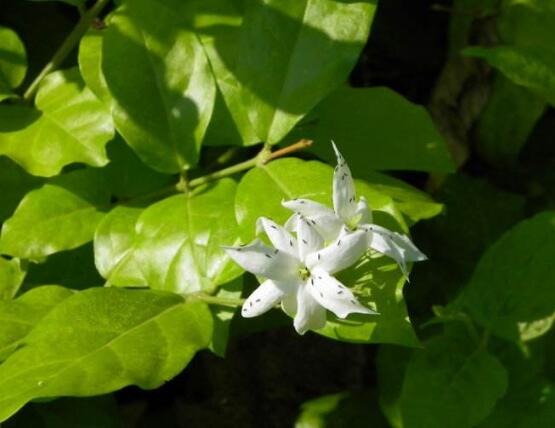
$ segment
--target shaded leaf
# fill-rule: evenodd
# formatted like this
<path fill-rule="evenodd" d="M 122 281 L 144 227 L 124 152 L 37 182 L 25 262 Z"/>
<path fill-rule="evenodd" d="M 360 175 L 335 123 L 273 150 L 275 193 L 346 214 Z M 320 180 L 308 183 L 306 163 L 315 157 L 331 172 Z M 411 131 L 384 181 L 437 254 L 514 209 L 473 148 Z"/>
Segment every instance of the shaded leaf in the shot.
<path fill-rule="evenodd" d="M 416 350 L 407 367 L 401 395 L 401 405 L 404 428 L 437 426 L 453 428 L 459 427 L 464 428 L 475 426 L 490 413 L 498 399 L 503 396 L 507 387 L 507 373 L 498 360 L 483 349 L 477 347 L 467 337 L 460 335 L 440 335 L 427 342 L 424 350 Z"/>
<path fill-rule="evenodd" d="M 479 323 L 495 334 L 510 340 L 517 341 L 522 339 L 518 323 L 537 321 L 552 315 L 555 307 L 555 291 L 552 286 L 555 280 L 552 265 L 552 255 L 555 251 L 555 215 L 551 212 L 543 212 L 528 220 L 522 221 L 506 233 L 488 249 L 480 260 L 469 283 L 455 303 L 455 307 L 462 307 Z"/>
<path fill-rule="evenodd" d="M 122 424 L 115 399 L 111 396 L 107 395 L 106 396 L 83 398 L 61 398 L 48 403 L 32 403 L 27 406 L 13 418 L 5 423 L 5 428 L 25 428 L 29 427 L 40 428 L 121 428 Z"/>
<path fill-rule="evenodd" d="M 102 166 L 108 162 L 105 151 L 105 145 L 114 135 L 113 125 L 108 110 L 84 85 L 76 69 L 51 73 L 43 80 L 36 95 L 36 109 L 20 105 L 0 106 L 0 153 L 9 157 L 32 174 L 42 176 L 52 176 L 59 173 L 63 167 L 71 163 L 81 162 L 96 166 Z"/>
<path fill-rule="evenodd" d="M 42 183 L 41 179 L 28 174 L 18 165 L 9 159 L 0 157 L 0 193 L 2 197 L 0 201 L 0 222 L 3 222 L 6 218 L 10 217 L 24 195 L 34 188 L 38 187 Z"/>
<path fill-rule="evenodd" d="M 16 257 L 34 259 L 38 259 L 57 252 L 78 247 L 92 239 L 96 226 L 105 214 L 99 210 L 108 208 L 110 195 L 103 177 L 94 170 L 83 169 L 75 171 L 58 177 L 36 190 L 29 192 L 22 200 L 12 217 L 4 223 L 0 240 L 0 252 Z"/>
<path fill-rule="evenodd" d="M 27 61 L 25 48 L 18 36 L 13 30 L 4 27 L 0 27 L 0 102 L 4 99 L 12 97 L 15 95 L 12 90 L 21 84 L 25 76 L 27 68 Z"/>
<path fill-rule="evenodd" d="M 333 140 L 339 145 L 355 176 L 365 178 L 368 170 L 409 170 L 443 172 L 454 172 L 454 164 L 446 144 L 425 108 L 410 102 L 388 88 L 358 88 L 342 87 L 323 100 L 297 129 L 293 133 L 293 139 L 301 135 L 305 138 L 310 138 L 321 143 L 311 147 L 323 159 L 334 162 L 334 155 L 323 142 Z"/>
<path fill-rule="evenodd" d="M 25 347 L 14 353 L 0 366 L 0 420 L 4 421 L 32 399 L 69 395 L 86 396 L 104 394 L 132 384 L 148 389 L 157 387 L 180 372 L 198 350 L 207 346 L 211 337 L 212 321 L 208 308 L 203 303 L 185 303 L 183 298 L 177 295 L 152 291 L 126 290 L 114 288 L 95 288 L 75 294 L 59 305 L 44 318 L 25 339 Z"/>
<path fill-rule="evenodd" d="M 173 173 L 188 169 L 197 163 L 201 144 L 212 113 L 215 99 L 216 87 L 206 56 L 195 34 L 187 29 L 186 15 L 179 13 L 184 6 L 179 0 L 165 0 L 153 2 L 145 0 L 124 3 L 110 16 L 108 28 L 105 32 L 102 44 L 102 67 L 108 87 L 114 99 L 113 115 L 118 131 L 146 164 L 160 172 Z"/>

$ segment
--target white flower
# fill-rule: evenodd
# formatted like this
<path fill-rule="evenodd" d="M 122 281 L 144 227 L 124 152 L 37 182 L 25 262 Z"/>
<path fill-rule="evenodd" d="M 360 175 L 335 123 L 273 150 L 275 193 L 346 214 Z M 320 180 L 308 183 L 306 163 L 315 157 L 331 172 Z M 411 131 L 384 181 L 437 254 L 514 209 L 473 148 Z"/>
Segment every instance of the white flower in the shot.
<path fill-rule="evenodd" d="M 366 233 L 362 231 L 339 236 L 329 245 L 323 248 L 324 240 L 307 219 L 299 218 L 297 228 L 297 238 L 293 237 L 285 228 L 266 218 L 259 218 L 257 228 L 265 231 L 274 248 L 268 246 L 258 239 L 244 247 L 225 247 L 227 254 L 244 269 L 254 274 L 267 278 L 246 300 L 242 308 L 242 316 L 253 317 L 263 314 L 279 302 L 287 314 L 294 317 L 294 327 L 299 334 L 303 334 L 310 329 L 320 329 L 326 324 L 326 308 L 342 319 L 353 313 L 375 314 L 375 312 L 361 305 L 350 290 L 331 275 L 348 267 L 358 260 L 366 250 Z"/>
<path fill-rule="evenodd" d="M 350 170 L 345 160 L 332 141 L 333 147 L 337 157 L 337 165 L 334 172 L 333 183 L 333 209 L 319 203 L 306 199 L 297 199 L 283 202 L 284 206 L 296 213 L 287 221 L 286 226 L 289 230 L 295 230 L 298 226 L 298 221 L 301 216 L 306 217 L 326 240 L 335 239 L 346 228 L 350 231 L 366 231 L 367 243 L 368 247 L 394 259 L 400 266 L 404 274 L 407 274 L 406 263 L 427 260 L 426 256 L 415 246 L 407 236 L 372 223 L 372 213 L 364 197 L 360 198 L 357 203 L 354 183 Z"/>

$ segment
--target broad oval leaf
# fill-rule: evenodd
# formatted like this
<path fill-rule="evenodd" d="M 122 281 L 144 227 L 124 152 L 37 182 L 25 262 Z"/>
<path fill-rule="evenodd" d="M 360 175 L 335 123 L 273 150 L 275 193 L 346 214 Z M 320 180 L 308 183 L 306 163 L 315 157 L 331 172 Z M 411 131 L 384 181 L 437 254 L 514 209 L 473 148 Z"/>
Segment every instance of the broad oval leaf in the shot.
<path fill-rule="evenodd" d="M 478 348 L 466 336 L 449 334 L 436 337 L 425 344 L 425 349 L 415 351 L 407 367 L 401 394 L 401 408 L 404 428 L 427 428 L 433 426 L 455 428 L 466 428 L 475 426 L 485 418 L 493 409 L 497 400 L 504 395 L 507 385 L 507 375 L 505 369 L 498 360 L 482 348 Z"/>
<path fill-rule="evenodd" d="M 24 79 L 27 67 L 27 61 L 25 48 L 18 36 L 13 30 L 4 27 L 0 27 L 0 43 L 2 55 L 0 55 L 0 102 L 4 99 L 9 98 L 15 95 L 12 90 L 20 85 Z"/>
<path fill-rule="evenodd" d="M 211 41 L 208 51 L 225 100 L 243 136 L 249 134 L 248 127 L 252 128 L 258 140 L 273 144 L 279 142 L 304 115 L 332 90 L 345 81 L 367 39 L 376 5 L 363 2 L 356 3 L 328 0 L 259 0 L 248 3 L 240 35 L 232 24 L 228 26 L 230 34 L 222 32 Z M 235 107 L 241 109 L 247 114 L 234 114 Z M 237 44 L 230 43 L 230 38 L 237 38 Z"/>
<path fill-rule="evenodd" d="M 73 294 L 73 291 L 59 286 L 49 285 L 34 288 L 16 299 L 10 301 L 0 302 L 0 361 L 2 361 L 13 352 L 22 342 L 22 341 L 36 324 L 57 305 Z"/>
<path fill-rule="evenodd" d="M 32 259 L 38 259 L 60 251 L 75 248 L 91 240 L 96 226 L 105 214 L 100 209 L 108 209 L 110 200 L 110 194 L 104 179 L 96 170 L 88 169 L 83 169 L 59 176 L 40 188 L 29 192 L 22 200 L 12 217 L 3 224 L 0 240 L 0 252 L 16 257 Z"/>
<path fill-rule="evenodd" d="M 290 138 L 308 138 L 318 141 L 328 141 L 333 140 L 338 144 L 349 163 L 354 175 L 365 179 L 368 170 L 409 170 L 443 172 L 454 172 L 454 164 L 445 142 L 425 108 L 412 103 L 393 91 L 385 87 L 367 88 L 358 88 L 342 87 L 334 92 L 320 103 L 306 119 L 306 124 L 300 124 Z M 311 149 L 325 160 L 332 161 L 334 156 L 326 145 L 316 144 Z"/>
<path fill-rule="evenodd" d="M 153 2 L 148 0 L 138 0 L 124 3 L 112 14 L 102 44 L 102 67 L 109 90 L 114 99 L 113 114 L 117 130 L 147 165 L 161 172 L 173 173 L 188 169 L 197 163 L 201 144 L 211 116 L 215 100 L 216 86 L 208 61 L 196 35 L 187 28 L 186 15 L 179 13 L 184 4 L 178 0 L 165 0 Z"/>
<path fill-rule="evenodd" d="M 506 233 L 487 250 L 481 259 L 470 281 L 454 305 L 463 308 L 479 323 L 489 329 L 492 333 L 513 341 L 522 339 L 518 324 L 541 320 L 552 315 L 555 307 L 555 290 L 553 286 L 555 279 L 552 256 L 555 252 L 555 212 L 543 212 L 528 220 L 522 221 Z"/>
<path fill-rule="evenodd" d="M 24 340 L 25 346 L 11 355 L 0 367 L 0 421 L 4 421 L 29 401 L 34 399 L 60 396 L 89 396 L 107 393 L 132 384 L 146 389 L 155 388 L 176 375 L 185 367 L 197 351 L 209 345 L 212 331 L 212 317 L 205 303 L 186 303 L 182 297 L 174 294 L 143 290 L 128 290 L 113 288 L 94 288 L 76 294 L 56 306 L 32 331 Z"/>
<path fill-rule="evenodd" d="M 143 286 L 180 293 L 189 293 L 202 290 L 211 292 L 219 285 L 226 283 L 240 275 L 242 271 L 222 250 L 221 245 L 233 245 L 239 243 L 239 233 L 233 210 L 236 185 L 232 179 L 223 179 L 212 185 L 197 189 L 189 195 L 182 194 L 170 197 L 150 206 L 139 215 L 134 227 L 130 224 L 139 212 L 121 209 L 108 216 L 101 226 L 96 236 L 96 246 L 97 266 L 101 267 L 106 278 L 110 284 L 121 286 Z M 135 233 L 130 237 L 130 232 L 134 228 Z"/>
<path fill-rule="evenodd" d="M 31 174 L 42 176 L 52 176 L 58 174 L 63 167 L 71 163 L 80 162 L 95 166 L 105 165 L 108 161 L 104 145 L 114 136 L 113 124 L 108 109 L 84 85 L 76 69 L 51 73 L 43 80 L 36 97 L 36 106 L 38 110 L 23 106 L 0 106 L 0 155 L 6 155 L 19 164 Z"/>

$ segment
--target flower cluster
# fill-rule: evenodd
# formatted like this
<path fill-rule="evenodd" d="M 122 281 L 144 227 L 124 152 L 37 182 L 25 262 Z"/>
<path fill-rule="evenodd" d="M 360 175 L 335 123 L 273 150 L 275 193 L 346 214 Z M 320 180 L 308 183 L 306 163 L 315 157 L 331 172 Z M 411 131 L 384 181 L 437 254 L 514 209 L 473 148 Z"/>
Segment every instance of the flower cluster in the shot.
<path fill-rule="evenodd" d="M 306 199 L 297 199 L 282 202 L 284 206 L 294 212 L 284 226 L 279 225 L 267 218 L 258 218 L 257 233 L 264 231 L 273 247 L 268 246 L 258 239 L 246 246 L 225 248 L 228 255 L 245 270 L 267 279 L 247 298 L 242 308 L 242 316 L 254 317 L 264 313 L 280 302 L 284 311 L 294 319 L 294 327 L 299 334 L 322 328 L 326 321 L 326 308 L 340 318 L 345 318 L 352 313 L 377 314 L 358 301 L 350 289 L 339 282 L 333 275 L 353 265 L 370 248 L 392 258 L 398 263 L 406 275 L 406 263 L 427 259 L 406 236 L 372 223 L 372 215 L 366 200 L 362 196 L 357 202 L 353 180 L 349 166 L 332 142 L 337 158 L 333 181 L 333 209 L 314 201 Z"/>

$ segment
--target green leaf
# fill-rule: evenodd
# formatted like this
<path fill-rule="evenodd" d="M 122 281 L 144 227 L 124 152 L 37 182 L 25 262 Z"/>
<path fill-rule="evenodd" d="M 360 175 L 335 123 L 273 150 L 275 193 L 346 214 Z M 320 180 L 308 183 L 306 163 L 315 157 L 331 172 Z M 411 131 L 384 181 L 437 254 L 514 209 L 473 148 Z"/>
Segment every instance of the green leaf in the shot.
<path fill-rule="evenodd" d="M 160 1 L 138 0 L 125 3 L 111 15 L 102 46 L 102 67 L 108 87 L 114 99 L 113 113 L 116 127 L 126 141 L 146 164 L 160 172 L 173 173 L 192 167 L 197 163 L 201 144 L 211 116 L 215 100 L 216 86 L 208 61 L 196 35 L 187 29 L 187 15 L 180 13 L 184 5 L 178 0 L 166 0 Z"/>
<path fill-rule="evenodd" d="M 498 399 L 503 396 L 507 387 L 507 373 L 498 360 L 482 348 L 478 348 L 467 337 L 460 335 L 443 335 L 426 342 L 425 349 L 415 351 L 407 367 L 401 395 L 401 405 L 404 428 L 412 428 L 436 426 L 454 428 L 466 428 L 476 426 L 490 413 Z"/>
<path fill-rule="evenodd" d="M 36 106 L 38 110 L 24 106 L 0 106 L 0 155 L 6 155 L 19 164 L 31 174 L 42 176 L 50 176 L 57 175 L 63 167 L 71 163 L 81 162 L 96 166 L 102 166 L 108 162 L 104 146 L 113 137 L 114 131 L 109 112 L 84 85 L 76 69 L 51 73 L 43 80 L 36 97 Z"/>
<path fill-rule="evenodd" d="M 402 294 L 404 278 L 400 270 L 389 258 L 381 257 L 370 259 L 362 259 L 359 265 L 344 272 L 339 278 L 348 286 L 354 286 L 369 294 L 361 297 L 376 306 L 381 315 L 375 316 L 354 315 L 345 320 L 335 320 L 330 317 L 326 326 L 319 333 L 334 339 L 358 343 L 395 343 L 416 347 L 418 341 L 409 322 Z M 284 223 L 293 213 L 280 205 L 283 200 L 306 197 L 331 206 L 331 195 L 333 168 L 320 162 L 291 158 L 278 160 L 251 170 L 242 178 L 237 191 L 235 208 L 243 239 L 247 242 L 253 238 L 256 230 L 256 220 L 261 216 L 269 217 L 279 223 Z M 374 188 L 362 181 L 356 181 L 357 194 L 365 197 L 374 211 L 374 222 L 395 230 L 406 231 L 406 226 L 391 198 L 378 192 Z"/>
<path fill-rule="evenodd" d="M 312 139 L 320 143 L 312 146 L 312 150 L 327 161 L 334 162 L 334 154 L 324 142 L 333 140 L 337 143 L 355 175 L 364 178 L 368 170 L 410 170 L 440 172 L 454 172 L 454 164 L 445 142 L 439 133 L 425 108 L 410 102 L 390 89 L 381 87 L 359 89 L 347 87 L 342 87 L 323 100 L 306 119 L 305 123 L 301 123 L 290 138 L 297 139 L 301 136 Z"/>
<path fill-rule="evenodd" d="M 225 357 L 230 333 L 230 325 L 237 310 L 236 308 L 215 305 L 211 305 L 210 309 L 212 313 L 214 321 L 214 330 L 212 340 L 210 344 L 209 349 L 217 355 L 221 357 Z M 220 286 L 216 296 L 222 298 L 229 298 L 238 299 L 240 298 L 243 286 L 243 275 L 226 284 Z"/>
<path fill-rule="evenodd" d="M 40 428 L 121 428 L 122 426 L 116 401 L 113 396 L 105 395 L 105 396 L 85 398 L 61 398 L 51 402 L 45 403 L 32 403 L 27 406 L 13 418 L 12 418 L 4 424 L 4 428 L 23 428 L 27 427 Z"/>
<path fill-rule="evenodd" d="M 16 33 L 12 30 L 4 27 L 0 27 L 0 101 L 7 98 L 14 96 L 12 90 L 20 85 L 25 77 L 27 66 L 27 61 L 25 49 L 23 44 Z"/>
<path fill-rule="evenodd" d="M 305 161 L 293 158 L 277 160 L 251 170 L 243 177 L 238 186 L 235 207 L 236 214 L 244 241 L 249 241 L 254 237 L 256 226 L 256 220 L 261 216 L 268 217 L 279 223 L 284 223 L 293 213 L 282 206 L 281 201 L 297 198 L 308 198 L 327 205 L 331 207 L 331 195 L 333 172 L 333 168 L 320 162 L 314 161 Z M 385 226 L 390 226 L 405 229 L 402 217 L 389 197 L 378 192 L 367 184 L 361 181 L 356 181 L 358 195 L 366 196 L 372 210 L 376 210 L 377 222 L 383 221 Z"/>
<path fill-rule="evenodd" d="M 70 251 L 64 251 L 48 256 L 45 261 L 29 264 L 26 278 L 22 289 L 27 290 L 42 284 L 57 284 L 71 289 L 80 290 L 96 286 L 103 286 L 105 282 L 103 278 L 99 275 L 94 263 L 94 257 L 93 244 L 91 242 Z"/>
<path fill-rule="evenodd" d="M 0 301 L 0 361 L 5 359 L 16 350 L 22 341 L 36 324 L 57 305 L 74 293 L 72 291 L 62 287 L 50 285 L 35 288 L 27 292 L 17 299 L 9 301 Z"/>
<path fill-rule="evenodd" d="M 403 289 L 406 279 L 394 261 L 383 256 L 378 258 L 364 257 L 357 265 L 342 272 L 338 275 L 338 279 L 344 284 L 358 291 L 357 296 L 359 300 L 380 314 L 371 316 L 354 314 L 344 320 L 329 316 L 324 328 L 316 332 L 327 337 L 347 342 L 358 343 L 381 343 L 396 344 L 413 347 L 420 345 L 408 317 L 406 305 L 403 296 Z"/>
<path fill-rule="evenodd" d="M 42 183 L 42 180 L 28 174 L 20 167 L 15 163 L 9 159 L 0 157 L 0 190 L 2 197 L 0 201 L 0 222 L 11 216 L 13 212 L 25 194 Z"/>
<path fill-rule="evenodd" d="M 520 324 L 541 320 L 552 315 L 555 307 L 555 291 L 552 286 L 555 276 L 552 267 L 552 255 L 555 251 L 555 214 L 551 212 L 543 212 L 528 220 L 522 221 L 506 233 L 487 250 L 481 259 L 470 281 L 454 305 L 463 308 L 478 322 L 494 334 L 512 341 L 521 340 Z"/>
<path fill-rule="evenodd" d="M 4 300 L 8 300 L 14 297 L 25 277 L 26 272 L 22 267 L 19 259 L 14 259 L 8 260 L 0 256 L 0 301 Z"/>
<path fill-rule="evenodd" d="M 364 391 L 353 393 L 341 393 L 319 397 L 303 403 L 301 407 L 301 412 L 295 423 L 295 428 L 340 428 L 344 427 L 361 428 L 369 427 L 369 422 L 373 428 L 387 428 L 388 424 L 377 405 L 377 398 L 374 391 Z"/>
<path fill-rule="evenodd" d="M 366 41 L 376 6 L 369 3 L 357 3 L 327 0 L 261 0 L 249 2 L 239 36 L 236 25 L 227 24 L 228 31 L 215 32 L 207 50 L 223 96 L 243 137 L 249 136 L 245 143 L 250 144 L 254 140 L 249 135 L 253 131 L 259 141 L 265 141 L 271 144 L 279 142 L 305 114 L 333 89 L 345 81 Z M 243 112 L 234 112 L 237 107 Z"/>
<path fill-rule="evenodd" d="M 82 77 L 87 86 L 96 96 L 100 100 L 106 104 L 111 104 L 112 98 L 105 79 L 102 69 L 102 55 L 103 35 L 105 30 L 90 28 L 80 41 L 78 57 L 79 69 Z"/>
<path fill-rule="evenodd" d="M 100 227 L 96 237 L 97 242 L 96 249 L 97 264 L 110 284 L 121 286 L 144 286 L 181 293 L 189 293 L 202 290 L 211 292 L 219 285 L 226 283 L 240 275 L 242 271 L 224 252 L 220 246 L 237 244 L 239 233 L 233 210 L 236 185 L 232 179 L 223 179 L 210 186 L 197 189 L 190 195 L 182 194 L 170 197 L 150 206 L 139 215 L 134 227 L 135 234 L 130 236 L 132 219 L 139 212 L 128 209 L 120 209 L 117 214 L 109 215 Z"/>
<path fill-rule="evenodd" d="M 546 105 L 544 100 L 524 87 L 516 85 L 508 79 L 502 75 L 496 75 L 491 96 L 485 109 L 480 118 L 477 129 L 478 135 L 478 152 L 494 165 L 509 166 L 514 165 L 522 148 L 539 120 L 545 111 Z"/>
<path fill-rule="evenodd" d="M 481 48 L 477 47 L 464 49 L 464 54 L 469 56 L 478 57 L 484 59 L 492 66 L 498 69 L 510 79 L 519 85 L 525 86 L 535 92 L 541 97 L 551 104 L 555 106 L 555 52 L 546 51 L 543 47 L 533 46 L 524 47 L 508 46 L 500 46 L 493 48 Z"/>
<path fill-rule="evenodd" d="M 40 188 L 29 192 L 22 200 L 12 217 L 4 223 L 0 240 L 0 252 L 16 257 L 32 259 L 38 259 L 60 251 L 75 248 L 87 242 L 92 239 L 96 226 L 105 214 L 99 210 L 109 208 L 110 195 L 103 177 L 95 170 L 83 169 L 59 176 Z"/>
<path fill-rule="evenodd" d="M 121 201 L 135 204 L 148 201 L 148 196 L 158 192 L 162 188 L 175 192 L 175 183 L 179 180 L 172 175 L 162 174 L 157 172 L 146 166 L 137 156 L 130 147 L 126 145 L 122 138 L 118 135 L 108 146 L 108 155 L 111 161 L 103 170 L 109 185 L 111 193 Z M 155 195 L 160 198 L 160 194 Z"/>
<path fill-rule="evenodd" d="M 182 370 L 198 350 L 207 346 L 211 338 L 212 318 L 208 309 L 204 303 L 187 303 L 178 295 L 153 291 L 110 288 L 94 288 L 76 294 L 59 305 L 44 318 L 25 339 L 25 347 L 14 353 L 0 366 L 0 421 L 5 421 L 30 400 L 60 396 L 89 396 L 107 393 L 132 384 L 147 389 L 156 388 Z"/>

